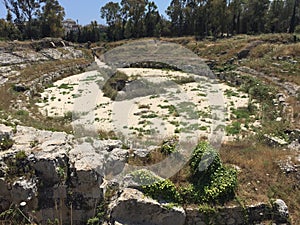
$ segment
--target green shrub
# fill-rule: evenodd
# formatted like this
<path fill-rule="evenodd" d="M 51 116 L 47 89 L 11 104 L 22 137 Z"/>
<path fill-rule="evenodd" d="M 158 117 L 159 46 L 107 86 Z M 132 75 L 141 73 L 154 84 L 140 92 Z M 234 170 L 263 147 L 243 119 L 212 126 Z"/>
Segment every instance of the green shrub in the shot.
<path fill-rule="evenodd" d="M 16 153 L 15 158 L 17 161 L 22 161 L 26 159 L 27 157 L 25 151 L 20 151 Z"/>
<path fill-rule="evenodd" d="M 7 179 L 13 180 L 18 177 L 23 176 L 29 177 L 34 174 L 34 170 L 32 169 L 28 163 L 27 157 L 25 151 L 18 151 L 13 159 L 13 157 L 8 157 L 8 158 L 4 160 L 7 166 L 6 173 Z"/>
<path fill-rule="evenodd" d="M 100 219 L 96 217 L 95 217 L 88 219 L 87 224 L 88 225 L 96 225 L 100 224 Z"/>
<path fill-rule="evenodd" d="M 249 108 L 240 108 L 242 107 L 235 109 L 231 112 L 236 116 L 236 119 L 249 119 L 249 118 L 251 114 L 248 109 Z"/>
<path fill-rule="evenodd" d="M 155 199 L 170 202 L 181 202 L 182 200 L 180 195 L 176 188 L 176 187 L 170 180 L 166 179 L 167 180 L 162 180 L 149 185 L 142 186 L 143 192 L 147 195 Z"/>
<path fill-rule="evenodd" d="M 209 177 L 217 168 L 221 167 L 221 162 L 220 157 L 216 150 L 206 142 L 200 142 L 195 149 L 192 155 L 190 162 L 191 171 L 193 175 L 193 178 L 195 178 L 199 181 Z"/>
<path fill-rule="evenodd" d="M 168 201 L 166 202 L 185 203 L 189 204 L 193 203 L 197 204 L 202 203 L 223 203 L 233 198 L 235 189 L 237 184 L 237 172 L 235 169 L 227 168 L 223 166 L 218 153 L 215 149 L 206 142 L 200 142 L 193 152 L 189 165 L 191 172 L 190 182 L 177 188 L 171 181 L 167 179 L 165 180 L 146 170 L 141 170 L 131 173 L 134 181 L 142 185 L 142 190 L 146 195 L 158 200 Z"/>
<path fill-rule="evenodd" d="M 130 174 L 132 177 L 133 181 L 137 183 L 138 184 L 146 185 L 161 181 L 163 179 L 157 176 L 153 173 L 147 170 L 138 170 L 136 171 L 135 171 Z"/>
<path fill-rule="evenodd" d="M 14 141 L 10 139 L 11 138 L 4 136 L 6 137 L 2 137 L 0 140 L 0 150 L 6 150 L 12 147 L 12 146 L 14 142 Z"/>
<path fill-rule="evenodd" d="M 234 191 L 236 187 L 237 183 L 237 171 L 234 169 L 229 169 L 222 167 L 220 167 L 214 172 L 208 185 L 204 187 L 204 196 L 203 201 L 206 202 L 215 201 L 219 201 L 224 202 L 230 199 L 234 196 Z"/>
<path fill-rule="evenodd" d="M 234 191 L 236 187 L 237 183 L 237 173 L 235 169 L 227 168 L 223 166 L 219 155 L 215 149 L 206 142 L 199 143 L 194 152 L 190 161 L 190 165 L 192 174 L 191 181 L 192 179 L 192 184 L 186 187 L 182 188 L 180 192 L 183 199 L 188 203 L 195 202 L 193 203 L 214 202 L 224 202 L 230 199 L 234 196 Z"/>
<path fill-rule="evenodd" d="M 169 155 L 176 152 L 177 150 L 176 151 L 176 146 L 178 142 L 178 139 L 175 137 L 173 137 L 169 139 L 164 141 L 163 142 L 160 149 L 160 152 L 164 154 L 165 155 Z"/>
<path fill-rule="evenodd" d="M 231 124 L 233 125 L 226 126 L 226 128 L 225 129 L 227 134 L 230 135 L 236 135 L 240 133 L 241 129 L 241 123 L 237 121 L 236 121 Z"/>
<path fill-rule="evenodd" d="M 147 170 L 139 170 L 131 173 L 134 182 L 141 184 L 141 188 L 144 194 L 155 199 L 169 202 L 173 202 L 177 203 L 181 201 L 181 198 L 179 193 L 176 188 L 176 187 L 170 180 L 166 179 L 166 180 L 159 177 Z"/>

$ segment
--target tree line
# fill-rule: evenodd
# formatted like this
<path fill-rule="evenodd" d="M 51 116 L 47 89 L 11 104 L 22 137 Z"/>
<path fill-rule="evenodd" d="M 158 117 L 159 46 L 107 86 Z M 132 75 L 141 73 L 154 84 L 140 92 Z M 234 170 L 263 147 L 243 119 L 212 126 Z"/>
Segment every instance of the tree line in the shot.
<path fill-rule="evenodd" d="M 3 0 L 4 4 L 7 10 L 6 20 L 2 19 L 0 21 L 0 37 L 8 39 L 22 39 L 20 40 L 29 39 L 35 39 L 43 37 L 61 37 L 63 34 L 63 30 L 62 23 L 65 13 L 63 8 L 57 0 Z"/>
<path fill-rule="evenodd" d="M 64 8 L 59 4 L 58 0 L 3 0 L 7 13 L 6 19 L 0 19 L 0 37 L 12 40 L 36 39 L 46 37 L 62 37 L 70 41 L 77 42 L 96 42 L 100 40 L 114 41 L 124 39 L 146 37 L 156 37 L 165 36 L 169 37 L 191 35 L 201 38 L 208 36 L 220 37 L 241 34 L 278 33 L 287 32 L 292 33 L 300 31 L 300 0 L 190 0 L 172 0 L 166 11 L 167 18 L 160 14 L 157 6 L 154 1 L 146 0 L 121 0 L 120 3 L 116 2 L 109 2 L 100 9 L 100 16 L 106 20 L 107 27 L 100 27 L 95 20 L 89 25 L 83 27 L 79 26 L 77 30 L 72 30 L 65 34 L 62 23 L 65 15 Z"/>
<path fill-rule="evenodd" d="M 153 1 L 143 0 L 122 0 L 120 3 L 110 2 L 101 8 L 101 17 L 106 19 L 108 26 L 107 38 L 112 41 L 128 38 L 133 38 L 158 36 L 177 36 L 194 35 L 198 37 L 212 36 L 217 37 L 226 35 L 245 34 L 274 33 L 288 32 L 293 34 L 298 28 L 300 31 L 300 8 L 299 6 L 300 0 L 197 0 L 172 0 L 166 12 L 170 20 L 168 20 L 159 14 L 157 6 Z"/>

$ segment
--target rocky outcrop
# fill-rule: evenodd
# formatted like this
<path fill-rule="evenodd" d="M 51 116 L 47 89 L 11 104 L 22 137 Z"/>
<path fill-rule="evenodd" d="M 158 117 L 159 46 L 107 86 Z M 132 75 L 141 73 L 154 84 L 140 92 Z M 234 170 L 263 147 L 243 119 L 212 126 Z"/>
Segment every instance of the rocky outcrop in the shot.
<path fill-rule="evenodd" d="M 55 49 L 50 48 L 46 49 L 42 49 L 41 51 L 37 52 L 33 50 L 29 49 L 24 50 L 7 52 L 3 51 L 0 52 L 0 66 L 8 66 L 6 65 L 12 66 L 10 65 L 24 64 L 43 61 L 52 60 L 71 59 L 80 58 L 84 57 L 82 51 L 74 49 L 73 47 L 61 47 L 63 48 Z"/>
<path fill-rule="evenodd" d="M 76 48 L 69 43 L 65 42 L 60 39 L 43 39 L 39 41 L 25 42 L 15 42 L 11 43 L 7 46 L 2 48 L 0 52 L 0 86 L 10 81 L 19 85 L 15 85 L 16 91 L 23 92 L 30 89 L 29 94 L 32 96 L 38 92 L 35 90 L 40 90 L 43 85 L 48 85 L 57 80 L 63 78 L 67 74 L 72 74 L 81 72 L 88 67 L 91 63 L 71 63 L 63 64 L 56 68 L 50 68 L 48 73 L 44 74 L 40 74 L 40 76 L 34 80 L 28 81 L 24 84 L 19 84 L 20 71 L 34 63 L 42 63 L 52 61 L 79 59 L 85 58 L 85 56 L 82 50 Z"/>
<path fill-rule="evenodd" d="M 1 136 L 13 141 L 13 146 L 9 149 L 0 151 L 0 213 L 12 208 L 21 209 L 31 223 L 46 224 L 50 221 L 57 221 L 61 224 L 86 224 L 87 220 L 95 216 L 98 205 L 107 201 L 104 197 L 108 183 L 104 178 L 112 178 L 124 170 L 130 151 L 122 148 L 122 142 L 118 140 L 98 140 L 94 138 L 80 138 L 76 139 L 71 135 L 61 132 L 44 131 L 29 127 L 19 126 L 13 129 L 4 125 L 0 125 Z M 142 225 L 163 225 L 226 224 L 230 225 L 253 224 L 269 220 L 281 223 L 286 223 L 289 215 L 287 205 L 281 200 L 274 201 L 273 206 L 262 203 L 256 205 L 243 207 L 239 206 L 225 207 L 200 210 L 197 208 L 186 208 L 178 207 L 173 204 L 157 201 L 145 196 L 139 189 L 138 185 L 134 185 L 129 179 L 125 188 L 117 187 L 116 196 L 112 198 L 107 210 L 101 213 L 107 213 L 109 219 L 107 223 L 112 225 L 119 224 Z"/>
<path fill-rule="evenodd" d="M 83 72 L 89 65 L 90 67 L 90 63 L 85 63 L 87 64 L 78 64 L 64 67 L 55 71 L 44 74 L 43 74 L 39 77 L 31 81 L 26 84 L 24 84 L 24 87 L 27 91 L 24 93 L 31 97 L 32 97 L 38 94 L 45 86 L 50 85 L 54 82 L 63 78 L 66 77 L 66 74 L 70 74 Z"/>
<path fill-rule="evenodd" d="M 243 207 L 239 206 L 233 206 L 218 208 L 207 209 L 191 208 L 186 208 L 186 213 L 187 219 L 185 225 L 207 225 L 211 224 L 230 225 L 256 224 L 260 224 L 265 221 L 272 221 L 278 224 L 284 223 L 288 224 L 288 212 L 287 208 L 285 204 L 281 199 L 277 199 L 272 206 L 264 203 L 260 203 L 253 205 Z"/>
<path fill-rule="evenodd" d="M 63 132 L 59 132 L 43 131 L 28 127 L 18 126 L 13 134 L 8 127 L 1 125 L 2 134 L 8 135 L 14 141 L 14 145 L 8 150 L 0 152 L 1 169 L 0 178 L 0 213 L 12 206 L 19 208 L 20 204 L 25 205 L 24 211 L 32 221 L 41 224 L 46 224 L 48 220 L 53 221 L 57 219 L 63 224 L 70 224 L 70 220 L 75 224 L 85 224 L 88 219 L 93 217 L 97 206 L 103 199 L 103 190 L 101 187 L 105 173 L 118 172 L 123 168 L 128 152 L 119 148 L 121 147 L 121 141 L 96 141 L 92 144 L 78 141 L 74 137 Z"/>
<path fill-rule="evenodd" d="M 122 193 L 118 199 L 109 206 L 111 211 L 110 216 L 111 220 L 111 224 L 115 224 L 120 223 L 120 224 L 141 225 L 141 224 L 146 225 L 184 225 L 185 223 L 186 217 L 184 209 L 180 207 L 175 207 L 171 205 L 163 204 L 160 203 L 155 200 L 145 197 L 143 193 L 137 190 L 126 188 Z"/>

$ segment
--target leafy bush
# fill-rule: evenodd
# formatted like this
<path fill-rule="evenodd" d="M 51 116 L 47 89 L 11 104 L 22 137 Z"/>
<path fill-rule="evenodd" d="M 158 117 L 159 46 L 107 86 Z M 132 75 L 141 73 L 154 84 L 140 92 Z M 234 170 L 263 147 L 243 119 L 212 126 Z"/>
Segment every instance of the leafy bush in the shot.
<path fill-rule="evenodd" d="M 191 159 L 190 164 L 192 175 L 192 184 L 186 187 L 182 188 L 180 192 L 183 198 L 189 202 L 199 203 L 208 202 L 224 202 L 228 200 L 233 197 L 234 193 L 237 183 L 237 174 L 236 170 L 227 168 L 223 166 L 219 155 L 215 149 L 206 142 L 201 142 L 195 149 Z"/>
<path fill-rule="evenodd" d="M 140 170 L 132 173 L 133 179 L 136 182 L 147 185 L 142 185 L 142 190 L 146 195 L 155 199 L 178 203 L 193 203 L 197 204 L 210 202 L 211 203 L 218 202 L 222 203 L 234 197 L 234 193 L 237 183 L 237 171 L 234 169 L 227 168 L 223 166 L 218 152 L 206 142 L 200 142 L 193 153 L 189 164 L 191 172 L 190 183 L 184 185 L 178 188 L 168 179 L 165 180 L 146 170 Z"/>
<path fill-rule="evenodd" d="M 155 199 L 162 200 L 169 202 L 181 202 L 181 197 L 175 186 L 170 180 L 166 179 L 167 180 L 162 180 L 149 185 L 142 186 L 143 192 L 147 195 Z"/>
<path fill-rule="evenodd" d="M 176 203 L 181 201 L 181 198 L 176 188 L 176 187 L 170 180 L 166 179 L 166 180 L 161 178 L 157 176 L 151 172 L 146 170 L 137 170 L 139 171 L 134 171 L 131 175 L 134 181 L 139 184 L 142 184 L 141 188 L 144 194 L 155 199 L 170 202 L 176 202 Z"/>
<path fill-rule="evenodd" d="M 191 171 L 193 175 L 193 178 L 196 178 L 197 180 L 201 180 L 210 176 L 215 170 L 221 166 L 221 162 L 220 157 L 215 149 L 206 142 L 202 142 L 197 145 L 197 146 L 194 151 L 191 158 L 190 163 Z"/>

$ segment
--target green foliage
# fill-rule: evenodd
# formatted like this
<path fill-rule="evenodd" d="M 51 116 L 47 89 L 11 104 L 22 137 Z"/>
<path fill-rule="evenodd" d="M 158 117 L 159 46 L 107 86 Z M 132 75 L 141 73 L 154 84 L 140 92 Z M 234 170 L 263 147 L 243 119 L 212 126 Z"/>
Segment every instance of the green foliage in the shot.
<path fill-rule="evenodd" d="M 241 129 L 241 123 L 237 121 L 235 121 L 230 125 L 228 127 L 227 125 L 225 129 L 227 134 L 230 135 L 236 135 L 240 133 Z"/>
<path fill-rule="evenodd" d="M 13 180 L 18 177 L 23 176 L 30 177 L 33 173 L 34 175 L 34 169 L 31 168 L 28 162 L 27 157 L 25 151 L 21 151 L 17 152 L 14 158 L 10 157 L 3 159 L 7 166 L 6 173 L 6 178 L 10 180 Z"/>
<path fill-rule="evenodd" d="M 95 217 L 93 217 L 89 219 L 88 218 L 87 225 L 99 225 L 103 223 L 103 221 L 107 219 L 106 217 L 107 215 L 106 210 L 107 212 L 107 201 L 105 200 L 103 201 L 98 205 L 96 209 L 96 213 Z"/>
<path fill-rule="evenodd" d="M 236 119 L 249 119 L 250 115 L 251 115 L 248 108 L 238 108 L 233 110 L 232 109 L 232 113 L 235 115 Z"/>
<path fill-rule="evenodd" d="M 63 33 L 62 22 L 64 15 L 64 10 L 57 0 L 47 0 L 43 1 L 37 0 L 27 0 L 29 1 L 21 0 L 16 1 L 14 0 L 5 0 L 4 4 L 6 8 L 9 12 L 8 18 L 7 19 L 9 24 L 12 24 L 12 16 L 10 13 L 12 13 L 14 17 L 14 26 L 9 26 L 9 29 L 5 28 L 10 32 L 7 36 L 11 39 L 27 39 L 45 37 L 62 37 Z M 0 33 L 0 37 L 4 35 Z"/>
<path fill-rule="evenodd" d="M 237 183 L 237 172 L 235 169 L 227 168 L 223 166 L 219 155 L 215 149 L 206 142 L 202 142 L 195 148 L 190 161 L 191 176 L 189 180 L 191 182 L 177 188 L 170 180 L 165 180 L 146 170 L 141 170 L 131 173 L 133 180 L 137 183 L 142 185 L 142 190 L 146 195 L 159 200 L 163 200 L 169 202 L 192 204 L 191 203 L 199 204 L 197 203 L 213 203 L 217 202 L 224 203 L 234 197 L 234 193 Z"/>
<path fill-rule="evenodd" d="M 203 178 L 204 179 L 208 178 L 215 170 L 221 166 L 221 162 L 220 157 L 216 150 L 206 142 L 200 142 L 195 149 L 192 155 L 190 162 L 191 171 L 194 177 L 201 182 Z"/>
<path fill-rule="evenodd" d="M 4 225 L 6 222 L 10 222 L 7 224 L 30 224 L 32 223 L 25 214 L 25 213 L 20 210 L 20 209 L 12 205 L 9 209 L 0 213 L 0 221 L 2 221 Z"/>
<path fill-rule="evenodd" d="M 126 74 L 119 71 L 118 71 L 110 77 L 103 86 L 102 89 L 104 96 L 111 98 L 113 100 L 115 100 L 118 94 L 118 91 L 122 90 L 124 87 L 118 85 L 118 83 L 125 82 L 128 80 L 128 76 Z"/>
<path fill-rule="evenodd" d="M 25 151 L 20 151 L 16 153 L 15 158 L 16 160 L 20 162 L 26 159 L 27 157 Z"/>
<path fill-rule="evenodd" d="M 64 113 L 64 120 L 68 121 L 72 121 L 73 117 L 73 112 L 69 111 L 68 111 Z"/>
<path fill-rule="evenodd" d="M 180 195 L 176 188 L 176 186 L 169 180 L 161 180 L 149 185 L 142 186 L 143 192 L 147 195 L 155 199 L 161 200 L 169 202 L 181 202 L 182 200 Z"/>
<path fill-rule="evenodd" d="M 131 173 L 131 174 L 133 181 L 137 183 L 137 184 L 141 184 L 142 190 L 145 194 L 146 195 L 158 200 L 161 200 L 169 202 L 175 202 L 177 203 L 181 201 L 181 197 L 177 191 L 176 187 L 171 181 L 166 179 L 166 180 L 159 177 L 149 171 L 145 170 L 139 170 Z"/>
<path fill-rule="evenodd" d="M 175 136 L 171 138 L 163 141 L 162 146 L 161 144 L 160 152 L 164 154 L 165 155 L 169 155 L 175 152 L 176 152 L 176 146 L 178 142 L 178 138 Z"/>
<path fill-rule="evenodd" d="M 235 92 L 234 91 L 230 89 L 226 89 L 225 91 L 225 95 L 228 97 L 232 97 L 233 96 L 238 97 L 239 95 L 239 93 Z"/>
<path fill-rule="evenodd" d="M 12 22 L 8 21 L 3 20 L 5 19 L 0 19 L 0 37 L 4 39 L 5 40 L 12 40 L 19 39 L 21 37 L 21 33 Z"/>
<path fill-rule="evenodd" d="M 12 147 L 12 146 L 14 142 L 14 141 L 9 138 L 10 137 L 5 136 L 1 138 L 0 141 L 0 150 L 6 150 Z"/>
<path fill-rule="evenodd" d="M 16 113 L 16 115 L 21 116 L 28 116 L 29 114 L 29 112 L 25 110 L 18 110 Z"/>
<path fill-rule="evenodd" d="M 217 210 L 213 207 L 207 204 L 200 204 L 198 210 L 199 208 L 199 212 L 201 213 L 208 214 L 212 215 L 217 213 Z"/>
<path fill-rule="evenodd" d="M 236 187 L 237 183 L 237 171 L 234 169 L 229 169 L 222 167 L 220 167 L 212 174 L 211 179 L 208 185 L 204 187 L 204 194 L 203 198 L 204 202 L 217 201 L 215 200 L 223 202 L 228 200 L 234 196 L 234 191 Z"/>
<path fill-rule="evenodd" d="M 135 171 L 130 174 L 132 177 L 133 181 L 139 184 L 146 185 L 151 184 L 153 183 L 162 181 L 162 179 L 154 174 L 147 170 L 138 170 L 136 171 Z"/>
<path fill-rule="evenodd" d="M 100 225 L 100 219 L 96 217 L 94 217 L 89 219 L 88 218 L 87 225 Z"/>
<path fill-rule="evenodd" d="M 223 166 L 221 162 L 220 157 L 216 150 L 206 142 L 201 142 L 195 149 L 191 159 L 190 164 L 192 175 L 191 179 L 192 183 L 186 187 L 181 188 L 180 193 L 182 194 L 182 198 L 191 202 L 197 203 L 210 202 L 224 202 L 228 200 L 234 196 L 234 191 L 236 187 L 237 183 L 237 174 L 236 170 L 227 168 Z"/>
<path fill-rule="evenodd" d="M 175 117 L 179 117 L 179 115 L 178 111 L 174 105 L 159 105 L 157 106 L 163 109 L 168 109 L 169 113 L 169 115 L 171 115 Z"/>
<path fill-rule="evenodd" d="M 42 8 L 42 13 L 40 17 L 41 25 L 41 36 L 46 37 L 62 37 L 63 33 L 63 29 L 62 22 L 65 15 L 64 9 L 59 3 L 57 0 L 45 0 L 45 4 Z"/>

